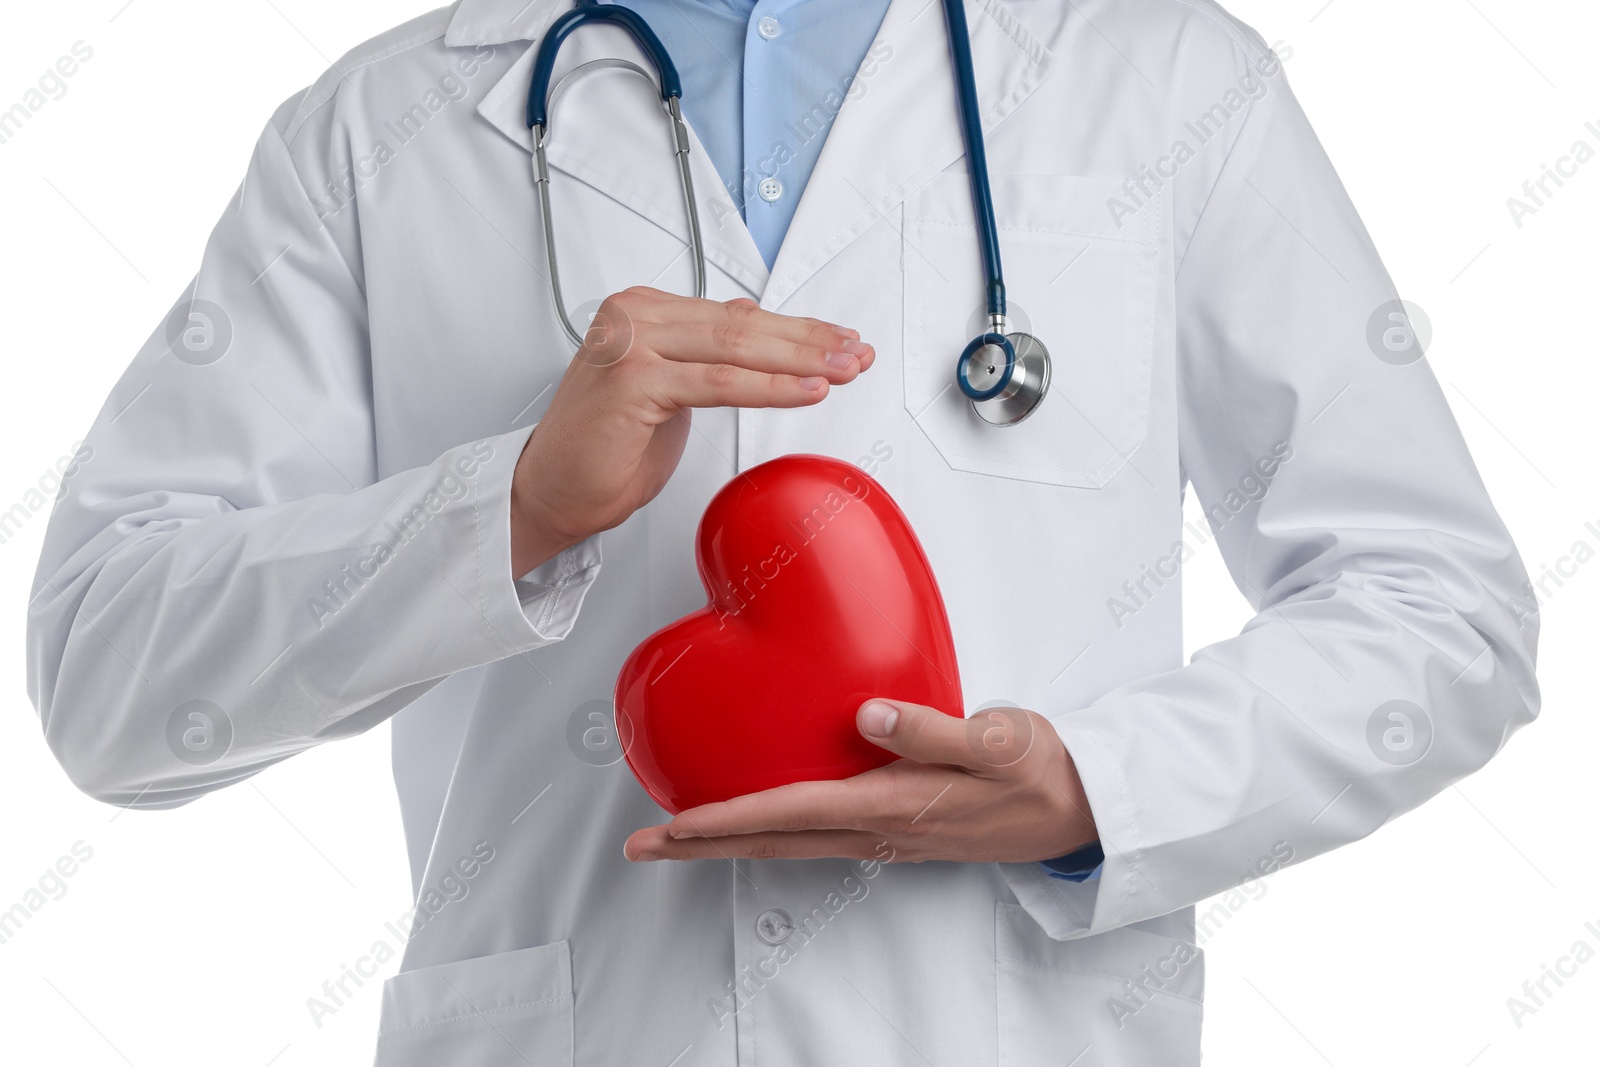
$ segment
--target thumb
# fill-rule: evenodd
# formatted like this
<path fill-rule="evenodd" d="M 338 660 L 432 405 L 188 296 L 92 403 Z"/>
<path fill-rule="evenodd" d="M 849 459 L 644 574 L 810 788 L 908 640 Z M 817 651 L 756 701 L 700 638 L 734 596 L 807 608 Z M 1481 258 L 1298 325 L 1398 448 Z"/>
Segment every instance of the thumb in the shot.
<path fill-rule="evenodd" d="M 857 729 L 867 740 L 897 755 L 920 763 L 949 765 L 970 768 L 975 766 L 976 756 L 969 742 L 969 732 L 964 719 L 923 705 L 875 698 L 862 705 L 857 714 Z"/>

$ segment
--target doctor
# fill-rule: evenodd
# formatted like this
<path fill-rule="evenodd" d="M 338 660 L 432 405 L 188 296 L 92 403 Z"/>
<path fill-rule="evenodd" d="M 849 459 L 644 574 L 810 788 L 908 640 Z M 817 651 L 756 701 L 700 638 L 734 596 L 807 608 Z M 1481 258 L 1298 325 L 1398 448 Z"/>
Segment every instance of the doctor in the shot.
<path fill-rule="evenodd" d="M 75 783 L 106 802 L 157 809 L 186 803 L 314 746 L 388 721 L 419 912 L 400 975 L 384 988 L 379 1065 L 1198 1064 L 1203 970 L 1195 903 L 1362 837 L 1483 764 L 1536 710 L 1533 621 L 1512 610 L 1526 580 L 1368 237 L 1263 41 L 1206 0 L 973 0 L 965 6 L 1013 324 L 1051 346 L 1055 378 L 1036 412 L 1008 429 L 984 423 L 953 383 L 954 356 L 988 320 L 947 29 L 928 0 L 630 1 L 678 57 L 707 262 L 706 299 L 697 299 L 672 139 L 651 84 L 607 66 L 566 83 L 548 137 L 565 310 L 593 323 L 575 357 L 550 297 L 524 111 L 537 43 L 567 0 L 462 0 L 361 46 L 274 115 L 184 294 L 115 388 L 87 440 L 92 452 L 55 510 L 30 607 L 30 687 L 50 745 Z M 736 472 L 792 451 L 856 460 L 891 491 L 918 530 L 948 602 L 969 711 L 994 727 L 1004 759 L 949 721 L 883 693 L 858 713 L 861 732 L 905 760 L 849 782 L 799 786 L 665 818 L 630 777 L 606 728 L 615 671 L 645 634 L 702 604 L 691 535 L 709 497 Z M 1211 539 L 1258 614 L 1242 633 L 1182 663 L 1178 572 Z M 632 38 L 608 26 L 582 28 L 562 50 L 555 77 L 597 58 L 645 62 Z M 1183 524 L 1184 491 L 1197 494 L 1209 527 Z"/>

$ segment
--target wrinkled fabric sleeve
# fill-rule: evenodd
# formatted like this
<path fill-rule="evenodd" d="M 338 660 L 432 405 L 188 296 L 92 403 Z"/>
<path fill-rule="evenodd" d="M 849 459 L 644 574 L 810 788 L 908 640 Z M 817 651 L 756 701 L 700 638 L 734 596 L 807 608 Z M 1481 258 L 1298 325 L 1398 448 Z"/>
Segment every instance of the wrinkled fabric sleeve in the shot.
<path fill-rule="evenodd" d="M 1364 226 L 1281 75 L 1244 120 L 1179 256 L 1176 276 L 1180 455 L 1186 479 L 1206 509 L 1226 502 L 1212 528 L 1232 577 L 1257 612 L 1240 635 L 1197 652 L 1188 666 L 1122 686 L 1091 705 L 1052 718 L 1082 777 L 1106 856 L 1100 877 L 1074 884 L 1030 863 L 1002 867 L 1019 902 L 1057 939 L 1085 936 L 1173 912 L 1277 869 L 1359 839 L 1483 765 L 1538 709 L 1534 661 L 1537 619 L 1528 608 L 1524 566 L 1492 506 L 1429 364 L 1392 350 L 1369 327 L 1396 294 Z M 1229 494 L 1266 481 L 1269 489 L 1237 512 Z"/>
<path fill-rule="evenodd" d="M 529 428 L 458 445 L 425 466 L 378 478 L 365 296 L 359 263 L 351 263 L 317 215 L 278 126 L 270 124 L 257 144 L 245 181 L 211 236 L 195 281 L 121 378 L 87 438 L 53 511 L 29 606 L 28 684 L 49 745 L 76 785 L 108 803 L 169 807 L 241 779 L 314 744 L 371 728 L 450 675 L 560 640 L 570 630 L 600 565 L 598 542 L 583 542 L 513 582 L 510 557 L 509 500 L 513 472 Z"/>

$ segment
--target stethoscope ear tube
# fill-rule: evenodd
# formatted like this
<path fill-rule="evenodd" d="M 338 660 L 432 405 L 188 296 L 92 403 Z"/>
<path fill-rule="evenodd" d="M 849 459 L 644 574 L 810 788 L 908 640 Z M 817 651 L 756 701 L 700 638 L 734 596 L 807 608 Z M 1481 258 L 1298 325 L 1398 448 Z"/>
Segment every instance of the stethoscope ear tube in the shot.
<path fill-rule="evenodd" d="M 707 277 L 704 244 L 689 158 L 691 138 L 681 112 L 679 75 L 663 45 L 640 16 L 625 8 L 581 2 L 576 8 L 556 20 L 538 46 L 528 97 L 527 116 L 533 143 L 533 175 L 549 270 L 550 290 L 559 322 L 570 341 L 581 349 L 585 338 L 569 318 L 562 292 L 552 217 L 546 144 L 549 137 L 549 113 L 568 80 L 589 70 L 605 67 L 624 69 L 651 81 L 649 71 L 627 60 L 604 58 L 582 63 L 567 72 L 552 90 L 550 82 L 557 55 L 565 38 L 585 21 L 616 22 L 628 29 L 656 66 L 661 98 L 672 128 L 674 150 L 686 210 L 695 281 L 694 296 L 705 297 Z"/>

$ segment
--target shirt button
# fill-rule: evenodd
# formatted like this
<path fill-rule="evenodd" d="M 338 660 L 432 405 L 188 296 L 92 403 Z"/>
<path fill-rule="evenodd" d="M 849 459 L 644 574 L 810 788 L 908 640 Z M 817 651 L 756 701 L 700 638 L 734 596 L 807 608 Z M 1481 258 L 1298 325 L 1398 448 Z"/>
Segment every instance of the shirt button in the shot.
<path fill-rule="evenodd" d="M 774 17 L 769 15 L 761 18 L 757 24 L 757 29 L 760 36 L 767 40 L 771 40 L 777 37 L 781 30 L 780 22 Z"/>
<path fill-rule="evenodd" d="M 756 935 L 765 943 L 771 946 L 777 946 L 787 941 L 794 931 L 794 925 L 791 915 L 781 909 L 769 909 L 759 915 L 755 924 Z"/>
<path fill-rule="evenodd" d="M 759 183 L 758 190 L 759 197 L 768 203 L 776 201 L 782 196 L 784 189 L 782 182 L 774 177 L 768 177 Z"/>

